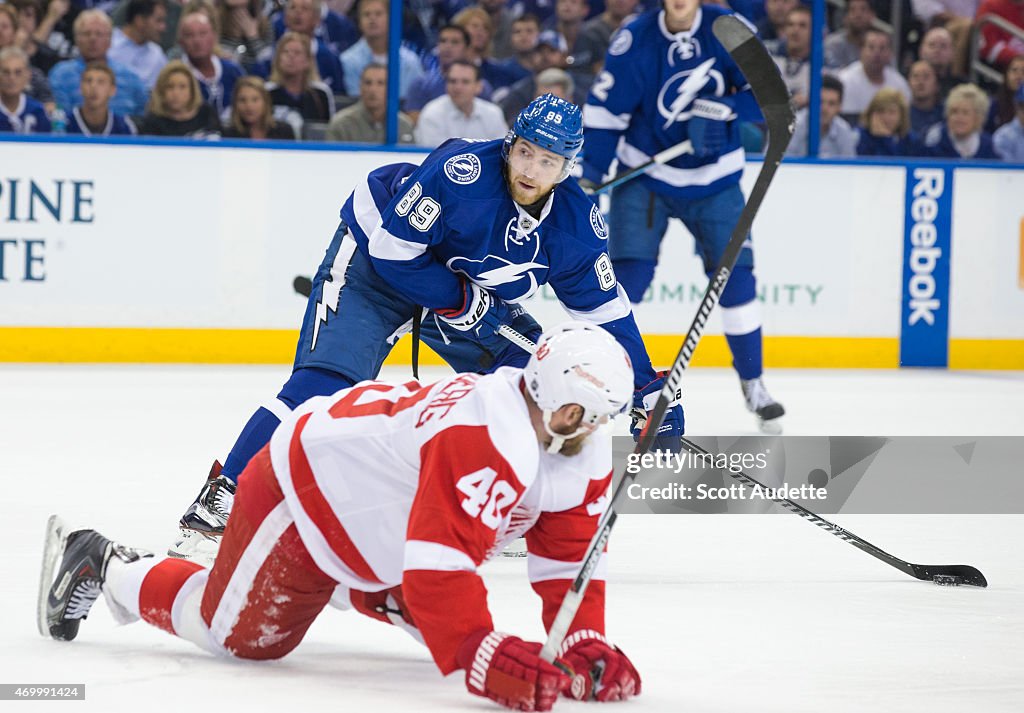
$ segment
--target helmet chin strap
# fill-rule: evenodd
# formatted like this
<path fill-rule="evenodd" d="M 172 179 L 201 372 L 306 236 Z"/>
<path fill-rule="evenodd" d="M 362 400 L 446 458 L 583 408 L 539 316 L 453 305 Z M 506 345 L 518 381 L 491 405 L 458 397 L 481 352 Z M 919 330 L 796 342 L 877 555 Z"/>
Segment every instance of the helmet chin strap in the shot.
<path fill-rule="evenodd" d="M 543 423 L 546 433 L 552 438 L 551 442 L 546 449 L 549 454 L 558 454 L 566 441 L 593 430 L 582 423 L 573 433 L 567 435 L 557 433 L 550 427 L 550 421 L 554 411 L 550 409 L 543 409 Z"/>

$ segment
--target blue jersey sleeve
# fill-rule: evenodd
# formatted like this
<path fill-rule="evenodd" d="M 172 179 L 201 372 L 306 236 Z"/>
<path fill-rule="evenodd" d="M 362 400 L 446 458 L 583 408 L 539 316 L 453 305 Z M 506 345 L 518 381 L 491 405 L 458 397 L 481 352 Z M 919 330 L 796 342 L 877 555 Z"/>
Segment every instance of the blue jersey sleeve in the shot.
<path fill-rule="evenodd" d="M 586 136 L 583 169 L 584 177 L 598 183 L 607 172 L 615 153 L 619 137 L 629 126 L 634 112 L 640 103 L 642 95 L 637 89 L 638 58 L 633 50 L 633 36 L 629 28 L 624 28 L 614 36 L 605 59 L 604 69 L 595 80 L 583 110 L 583 119 Z"/>
<path fill-rule="evenodd" d="M 634 367 L 634 383 L 638 388 L 646 385 L 656 377 L 633 315 L 629 300 L 624 290 L 617 282 L 610 258 L 603 248 L 607 233 L 597 208 L 581 195 L 580 202 L 591 206 L 589 224 L 577 230 L 580 237 L 563 241 L 559 270 L 550 272 L 549 283 L 563 307 L 573 318 L 599 325 L 610 332 L 626 350 Z"/>
<path fill-rule="evenodd" d="M 435 170 L 420 171 L 404 182 L 381 214 L 380 223 L 368 236 L 368 253 L 375 269 L 384 280 L 411 300 L 430 309 L 450 309 L 460 307 L 463 293 L 459 277 L 436 259 L 429 248 L 443 241 L 446 229 L 444 212 L 446 203 L 451 204 L 452 197 L 442 174 Z"/>

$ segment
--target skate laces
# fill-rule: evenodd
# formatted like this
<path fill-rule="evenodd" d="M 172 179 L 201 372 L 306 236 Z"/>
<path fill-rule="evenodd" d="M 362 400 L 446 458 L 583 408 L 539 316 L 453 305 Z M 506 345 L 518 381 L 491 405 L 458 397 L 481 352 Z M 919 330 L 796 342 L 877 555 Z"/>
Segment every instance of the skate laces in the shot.
<path fill-rule="evenodd" d="M 219 477 L 210 484 L 210 490 L 206 498 L 204 498 L 204 504 L 211 513 L 226 520 L 230 514 L 233 505 L 234 491 L 234 483 L 220 475 Z"/>
<path fill-rule="evenodd" d="M 214 506 L 219 514 L 226 519 L 229 515 L 233 506 L 234 492 L 230 482 L 226 480 L 218 483 L 216 490 L 214 501 Z"/>
<path fill-rule="evenodd" d="M 76 585 L 69 599 L 68 605 L 63 618 L 75 620 L 85 618 L 88 614 L 101 593 L 101 583 L 95 579 L 88 579 L 80 582 Z"/>

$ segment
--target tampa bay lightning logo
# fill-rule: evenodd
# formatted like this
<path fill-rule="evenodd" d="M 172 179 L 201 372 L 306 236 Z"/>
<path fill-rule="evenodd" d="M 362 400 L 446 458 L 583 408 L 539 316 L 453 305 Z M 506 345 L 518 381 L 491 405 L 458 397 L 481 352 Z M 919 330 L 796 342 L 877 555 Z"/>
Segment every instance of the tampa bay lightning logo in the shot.
<path fill-rule="evenodd" d="M 452 157 L 447 160 L 444 165 L 444 171 L 450 180 L 456 183 L 465 185 L 475 182 L 481 174 L 482 169 L 480 160 L 475 154 L 469 153 L 464 153 Z"/>
<path fill-rule="evenodd" d="M 613 56 L 620 56 L 629 50 L 632 44 L 633 37 L 631 31 L 627 29 L 621 29 L 614 37 L 609 47 L 608 52 Z"/>
<path fill-rule="evenodd" d="M 536 292 L 539 286 L 534 270 L 546 270 L 548 265 L 530 260 L 524 263 L 516 263 L 504 258 L 488 254 L 485 258 L 478 260 L 457 256 L 449 259 L 445 264 L 450 270 L 464 274 L 474 282 L 484 288 L 495 291 L 506 301 L 517 302 L 524 300 Z"/>
<path fill-rule="evenodd" d="M 590 223 L 597 237 L 603 239 L 607 239 L 609 234 L 608 229 L 602 214 L 597 205 L 593 205 L 590 214 Z"/>
<path fill-rule="evenodd" d="M 504 242 L 505 256 L 489 254 L 480 260 L 462 256 L 455 256 L 446 261 L 446 265 L 450 270 L 464 274 L 475 283 L 485 288 L 496 291 L 503 300 L 514 302 L 520 301 L 535 293 L 540 285 L 534 271 L 549 269 L 547 265 L 540 261 L 544 259 L 540 255 L 540 238 L 535 220 L 528 216 L 524 217 L 514 216 L 506 225 Z M 529 220 L 533 230 L 525 229 L 520 223 Z"/>
<path fill-rule="evenodd" d="M 726 84 L 721 72 L 712 68 L 716 60 L 712 57 L 695 68 L 682 71 L 674 75 L 666 81 L 659 92 L 657 102 L 658 113 L 665 119 L 664 128 L 668 128 L 672 123 L 687 120 L 690 116 L 689 108 L 702 91 L 706 95 L 706 89 L 710 84 L 714 96 L 724 96 Z"/>

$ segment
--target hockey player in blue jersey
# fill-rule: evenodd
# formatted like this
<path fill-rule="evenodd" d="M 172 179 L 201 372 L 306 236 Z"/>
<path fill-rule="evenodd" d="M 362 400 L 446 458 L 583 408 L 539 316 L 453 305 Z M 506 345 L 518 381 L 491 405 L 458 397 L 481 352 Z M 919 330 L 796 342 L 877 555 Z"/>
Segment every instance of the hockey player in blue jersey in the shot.
<path fill-rule="evenodd" d="M 653 278 L 659 247 L 670 218 L 680 218 L 693 235 L 708 277 L 716 268 L 745 203 L 739 184 L 745 162 L 739 131 L 740 120 L 760 120 L 760 112 L 748 84 L 729 55 L 711 32 L 714 19 L 731 11 L 695 0 L 665 0 L 662 7 L 645 13 L 617 33 L 610 44 L 603 70 L 595 80 L 583 114 L 587 145 L 580 184 L 590 190 L 600 182 L 617 156 L 621 172 L 642 164 L 659 152 L 689 139 L 694 153 L 683 155 L 613 189 L 609 217 L 609 252 L 619 281 L 633 303 L 639 303 Z M 762 381 L 761 308 L 757 300 L 752 247 L 749 236 L 719 302 L 723 325 L 748 408 L 757 415 L 762 429 L 778 433 L 784 408 L 767 393 Z"/>
<path fill-rule="evenodd" d="M 634 408 L 652 410 L 664 381 L 652 368 L 624 290 L 619 286 L 606 250 L 607 228 L 599 210 L 573 180 L 566 180 L 583 143 L 581 108 L 547 93 L 524 108 L 504 140 L 481 142 L 451 139 L 432 152 L 420 166 L 402 162 L 373 170 L 344 203 L 339 227 L 313 280 L 291 376 L 278 395 L 253 414 L 220 471 L 216 464 L 203 490 L 181 521 L 183 538 L 169 553 L 185 556 L 201 555 L 222 534 L 237 477 L 252 456 L 266 444 L 283 415 L 312 396 L 329 394 L 363 380 L 375 378 L 396 340 L 422 315 L 421 337 L 457 371 L 488 372 L 505 365 L 523 366 L 530 356 L 496 331 L 503 323 L 535 340 L 542 330 L 520 303 L 548 283 L 571 317 L 596 324 L 611 333 L 627 351 L 634 369 Z M 684 424 L 682 408 L 677 397 L 659 431 L 655 447 L 679 450 Z"/>

